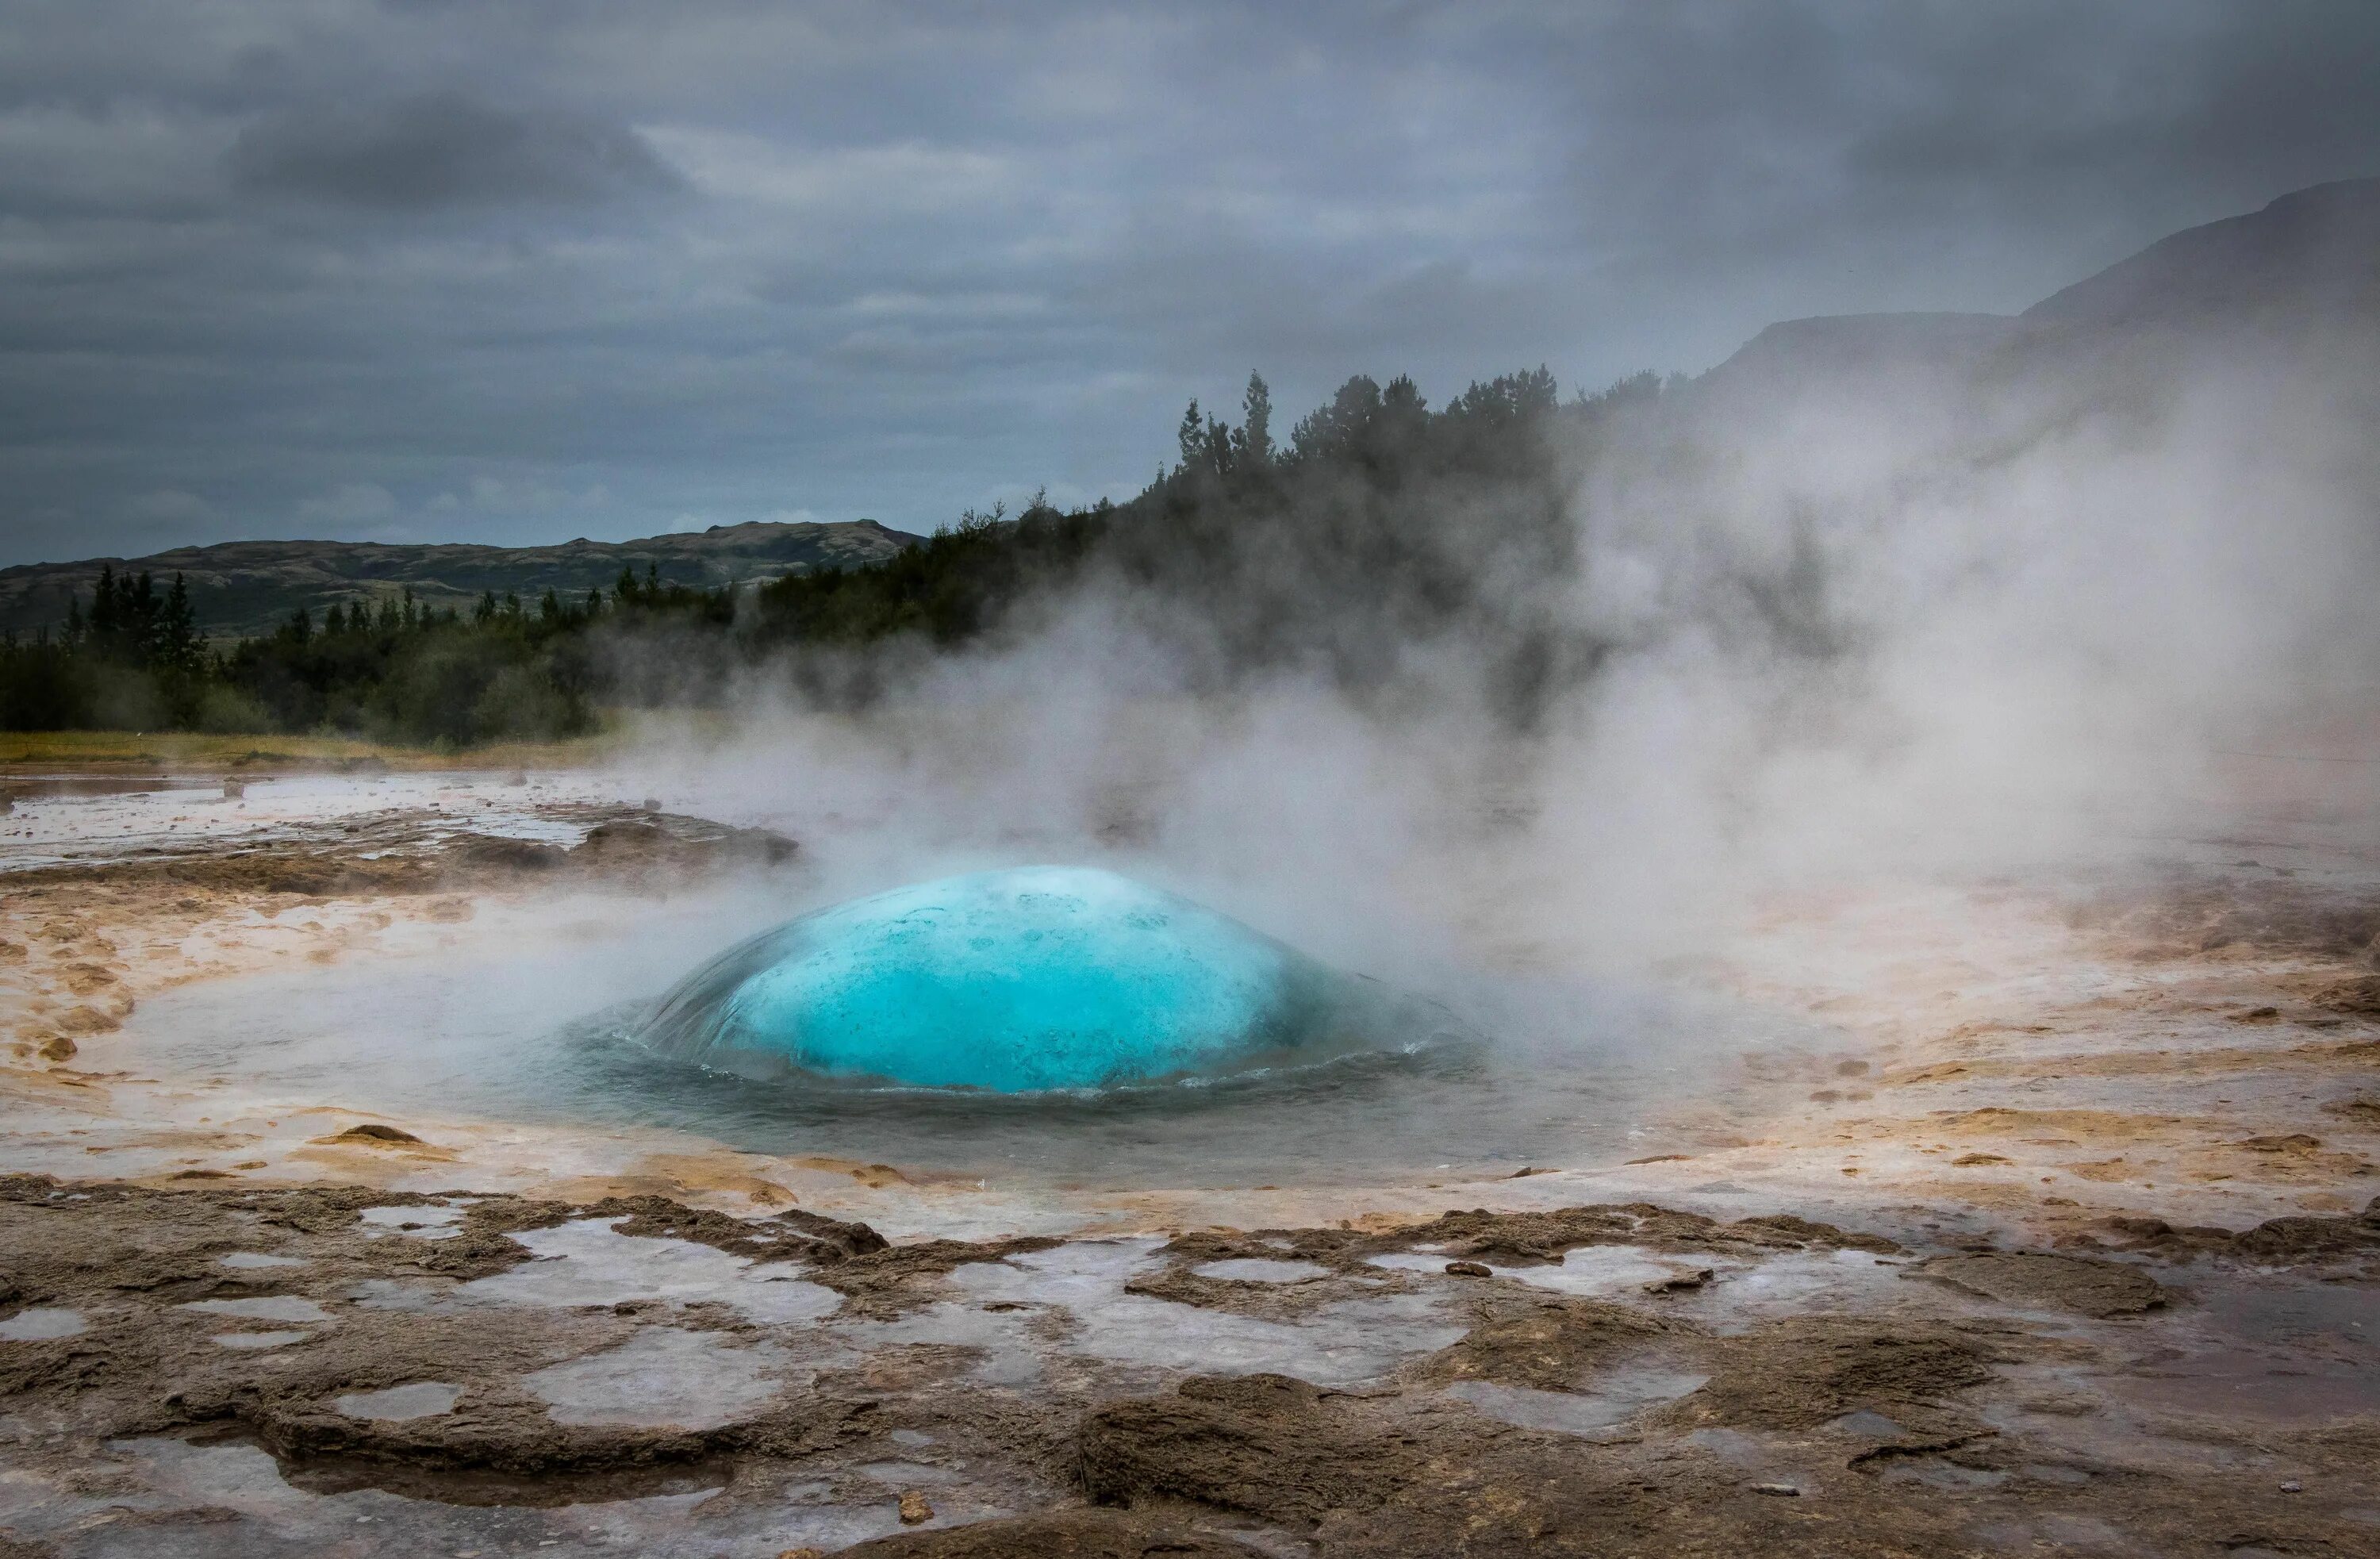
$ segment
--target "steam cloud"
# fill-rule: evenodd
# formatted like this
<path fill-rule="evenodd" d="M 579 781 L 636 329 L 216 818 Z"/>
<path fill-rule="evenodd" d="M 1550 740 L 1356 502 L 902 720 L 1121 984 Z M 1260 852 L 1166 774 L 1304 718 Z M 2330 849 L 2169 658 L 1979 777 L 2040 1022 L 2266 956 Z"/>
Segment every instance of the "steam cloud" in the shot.
<path fill-rule="evenodd" d="M 2367 714 L 2380 672 L 2380 623 L 2368 595 L 2380 554 L 2369 333 L 2236 321 L 2115 331 L 2058 323 L 1901 316 L 1781 326 L 1706 379 L 1633 402 L 1566 450 L 1570 566 L 1535 576 L 1491 552 L 1472 556 L 1473 587 L 1593 645 L 1519 731 L 1484 699 L 1486 646 L 1457 632 L 1412 648 L 1390 684 L 1357 695 L 1311 667 L 1283 666 L 1215 686 L 1222 627 L 1111 578 L 1095 577 L 974 653 L 918 659 L 864 715 L 805 707 L 774 667 L 743 688 L 732 737 L 660 738 L 637 760 L 659 777 L 699 763 L 707 780 L 827 828 L 822 889 L 851 892 L 931 871 L 1038 859 L 1110 859 L 1199 895 L 1331 959 L 1390 974 L 1434 960 L 1512 967 L 1625 967 L 1696 946 L 1761 894 L 1859 878 L 2144 861 L 2250 806 L 2301 805 L 2291 781 L 2317 771 L 2333 803 L 2372 800 L 2371 769 L 2315 761 L 2340 724 Z M 1304 608 L 1324 615 L 1359 608 L 1318 585 Z"/>

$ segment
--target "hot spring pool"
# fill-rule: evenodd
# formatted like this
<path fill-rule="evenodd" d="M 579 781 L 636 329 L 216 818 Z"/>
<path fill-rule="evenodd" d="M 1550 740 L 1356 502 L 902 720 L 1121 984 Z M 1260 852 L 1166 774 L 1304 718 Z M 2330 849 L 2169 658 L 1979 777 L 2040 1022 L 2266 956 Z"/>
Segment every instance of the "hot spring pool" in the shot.
<path fill-rule="evenodd" d="M 398 926 L 378 952 L 327 965 L 200 981 L 142 1000 L 119 1037 L 126 1064 L 195 1100 L 217 1122 L 243 1112 L 278 1118 L 323 1104 L 381 1113 L 396 1121 L 514 1123 L 683 1150 L 708 1143 L 767 1154 L 830 1156 L 1016 1184 L 1138 1188 L 1387 1183 L 1553 1163 L 1586 1166 L 1686 1146 L 1650 1126 L 1670 1101 L 1723 1091 L 1721 1061 L 1748 1044 L 1787 1048 L 1803 1041 L 1801 1022 L 1680 992 L 1403 959 L 1395 993 L 1375 980 L 1313 968 L 1285 948 L 1272 967 L 1235 939 L 1260 936 L 1219 916 L 1216 934 L 1284 990 L 1321 990 L 1320 1006 L 1215 1000 L 1252 1044 L 1203 1045 L 1221 1029 L 1185 1028 L 1175 1036 L 1205 1060 L 1183 1068 L 1179 1049 L 1138 1049 L 1129 1080 L 1097 1046 L 1079 1053 L 1105 1085 L 1002 1088 L 890 1080 L 891 1063 L 872 1056 L 849 1072 L 801 1071 L 792 1055 L 745 1054 L 757 1077 L 656 1046 L 655 1013 L 722 971 L 722 943 L 757 949 L 787 929 L 772 894 L 726 888 L 662 900 L 590 897 L 564 906 L 489 907 L 470 924 Z M 813 986 L 794 980 L 777 993 L 807 998 Z M 689 1007 L 680 1040 L 700 1038 Z M 996 1047 L 967 1065 L 1001 1063 Z M 1039 1009 L 1019 999 L 1020 1024 Z"/>
<path fill-rule="evenodd" d="M 750 1078 L 1027 1092 L 1099 1088 L 1239 1073 L 1457 1037 L 1452 1016 L 1330 969 L 1279 942 L 1196 902 L 1107 871 L 1041 865 L 939 879 L 825 907 L 751 938 L 688 976 L 659 1004 L 643 1037 L 658 1054 Z"/>

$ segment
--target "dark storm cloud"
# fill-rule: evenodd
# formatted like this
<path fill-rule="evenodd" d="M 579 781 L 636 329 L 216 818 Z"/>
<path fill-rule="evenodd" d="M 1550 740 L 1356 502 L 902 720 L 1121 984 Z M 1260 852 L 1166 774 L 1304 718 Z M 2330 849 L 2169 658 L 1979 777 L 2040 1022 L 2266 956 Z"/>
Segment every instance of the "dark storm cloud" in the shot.
<path fill-rule="evenodd" d="M 587 116 L 512 112 L 447 90 L 363 106 L 321 104 L 282 110 L 244 128 L 230 149 L 226 162 L 235 188 L 247 191 L 395 210 L 483 205 L 595 203 L 621 196 L 676 189 L 683 182 L 631 129 Z"/>
<path fill-rule="evenodd" d="M 0 562 L 270 532 L 530 540 L 807 513 L 922 527 L 1046 481 L 1062 498 L 1130 490 L 1155 466 L 1187 396 L 1227 403 L 1255 366 L 1295 410 L 1352 372 L 1413 372 L 1440 399 L 1471 377 L 1545 361 L 1571 384 L 1713 362 L 1773 318 L 1876 308 L 2014 310 L 2177 227 L 2248 209 L 2302 184 L 2380 171 L 2380 6 L 2266 0 L 1975 5 L 1876 0 L 1738 4 L 877 6 L 686 0 L 664 7 L 543 0 L 498 6 L 370 0 L 20 0 L 0 10 Z"/>

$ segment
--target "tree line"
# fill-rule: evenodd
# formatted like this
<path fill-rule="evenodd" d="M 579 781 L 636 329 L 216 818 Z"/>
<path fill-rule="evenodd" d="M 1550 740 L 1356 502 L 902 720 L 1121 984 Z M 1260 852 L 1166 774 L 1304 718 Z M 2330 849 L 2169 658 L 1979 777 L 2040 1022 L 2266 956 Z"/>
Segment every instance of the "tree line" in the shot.
<path fill-rule="evenodd" d="M 193 617 L 184 583 L 103 571 L 88 608 L 77 598 L 61 630 L 0 641 L 0 729 L 106 728 L 345 733 L 405 743 L 452 745 L 566 737 L 591 729 L 607 705 L 715 700 L 746 676 L 791 676 L 813 696 L 863 700 L 917 657 L 1031 627 L 1094 588 L 1134 604 L 1143 632 L 1175 648 L 1186 680 L 1213 687 L 1283 666 L 1317 673 L 1358 694 L 1385 692 L 1447 639 L 1460 640 L 1480 700 L 1524 725 L 1562 678 L 1592 664 L 1599 647 L 1567 635 L 1548 593 L 1574 564 L 1566 495 L 1604 428 L 1665 394 L 1650 373 L 1566 402 L 1542 368 L 1475 384 L 1435 411 L 1410 379 L 1353 378 L 1276 443 L 1269 386 L 1252 374 L 1232 423 L 1189 406 L 1177 431 L 1177 456 L 1132 500 L 1061 510 L 1040 493 L 1016 512 L 975 513 L 879 564 L 802 572 L 743 590 L 695 586 L 632 573 L 579 599 L 485 595 L 470 611 L 429 607 L 407 592 L 296 611 L 272 634 L 212 647 Z"/>

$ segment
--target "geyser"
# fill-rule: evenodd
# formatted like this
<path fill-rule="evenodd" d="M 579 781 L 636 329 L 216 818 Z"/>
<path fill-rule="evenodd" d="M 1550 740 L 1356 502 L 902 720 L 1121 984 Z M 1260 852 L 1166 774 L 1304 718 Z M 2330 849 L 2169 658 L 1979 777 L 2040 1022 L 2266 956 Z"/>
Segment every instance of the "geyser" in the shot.
<path fill-rule="evenodd" d="M 815 911 L 739 944 L 686 979 L 656 1007 L 644 1037 L 655 1050 L 722 1070 L 1014 1092 L 1094 1088 L 1190 1075 L 1216 1075 L 1388 1043 L 1401 1003 L 1218 912 L 1107 871 L 1042 866 L 959 876 L 907 886 Z"/>

